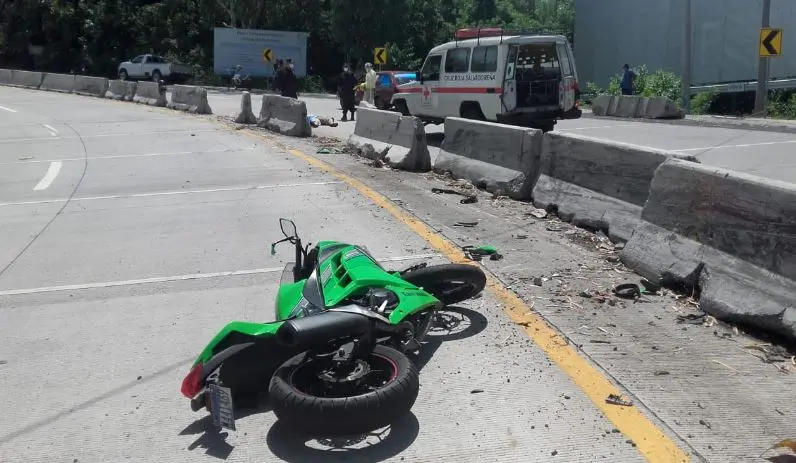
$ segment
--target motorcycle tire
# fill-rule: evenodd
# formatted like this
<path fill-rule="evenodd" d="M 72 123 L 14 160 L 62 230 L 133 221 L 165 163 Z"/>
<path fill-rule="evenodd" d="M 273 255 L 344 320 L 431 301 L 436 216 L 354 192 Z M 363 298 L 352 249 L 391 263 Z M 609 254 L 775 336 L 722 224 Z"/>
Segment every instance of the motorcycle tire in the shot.
<path fill-rule="evenodd" d="M 414 364 L 402 353 L 389 347 L 377 345 L 366 361 L 371 367 L 371 372 L 385 371 L 389 377 L 386 383 L 375 389 L 360 394 L 338 397 L 321 397 L 306 390 L 306 379 L 322 383 L 317 376 L 311 378 L 301 370 L 312 362 L 304 363 L 305 354 L 300 354 L 283 363 L 274 374 L 270 383 L 269 394 L 273 410 L 278 419 L 292 429 L 300 430 L 317 437 L 364 434 L 391 424 L 409 412 L 414 404 L 419 392 L 419 373 Z"/>
<path fill-rule="evenodd" d="M 472 265 L 460 264 L 442 264 L 409 271 L 401 274 L 401 278 L 429 292 L 446 305 L 452 305 L 474 297 L 482 291 L 486 284 L 486 276 L 480 268 Z"/>

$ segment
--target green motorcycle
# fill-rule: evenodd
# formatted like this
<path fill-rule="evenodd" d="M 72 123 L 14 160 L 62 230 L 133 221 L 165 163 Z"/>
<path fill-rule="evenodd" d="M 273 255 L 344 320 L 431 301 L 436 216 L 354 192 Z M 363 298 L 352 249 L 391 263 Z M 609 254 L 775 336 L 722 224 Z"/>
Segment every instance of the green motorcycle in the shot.
<path fill-rule="evenodd" d="M 276 298 L 276 321 L 268 323 L 230 322 L 214 337 L 201 353 L 182 383 L 181 393 L 190 400 L 194 412 L 206 407 L 216 426 L 235 430 L 234 402 L 241 398 L 254 397 L 267 389 L 270 404 L 277 418 L 292 428 L 319 435 L 366 433 L 392 423 L 411 409 L 419 393 L 419 372 L 406 354 L 419 350 L 439 309 L 473 297 L 483 290 L 487 279 L 484 272 L 475 265 L 448 264 L 431 266 L 420 264 L 399 272 L 386 271 L 364 247 L 333 241 L 321 241 L 309 252 L 310 243 L 304 248 L 293 221 L 280 218 L 280 226 L 285 238 L 271 245 L 271 255 L 275 254 L 277 244 L 288 242 L 295 246 L 295 261 L 285 266 Z"/>

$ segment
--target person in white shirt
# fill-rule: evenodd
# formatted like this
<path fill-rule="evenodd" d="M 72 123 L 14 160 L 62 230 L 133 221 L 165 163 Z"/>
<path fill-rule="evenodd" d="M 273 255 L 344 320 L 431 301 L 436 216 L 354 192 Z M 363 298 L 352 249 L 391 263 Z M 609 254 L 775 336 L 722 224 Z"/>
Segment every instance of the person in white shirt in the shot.
<path fill-rule="evenodd" d="M 377 79 L 377 75 L 373 68 L 371 63 L 365 63 L 365 69 L 366 73 L 365 77 L 364 100 L 371 104 L 374 104 L 374 95 L 376 84 Z"/>

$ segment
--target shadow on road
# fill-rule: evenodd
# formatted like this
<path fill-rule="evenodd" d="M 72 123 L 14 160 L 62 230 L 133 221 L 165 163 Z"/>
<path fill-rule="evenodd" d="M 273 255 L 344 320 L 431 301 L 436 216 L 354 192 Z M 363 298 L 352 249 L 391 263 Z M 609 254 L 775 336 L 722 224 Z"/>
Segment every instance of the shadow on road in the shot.
<path fill-rule="evenodd" d="M 299 433 L 278 421 L 270 429 L 266 437 L 267 444 L 272 453 L 282 460 L 291 463 L 324 461 L 373 462 L 382 461 L 398 455 L 412 444 L 419 434 L 420 425 L 415 415 L 410 413 L 388 427 L 364 435 L 329 438 L 319 438 Z M 477 335 L 485 329 L 488 322 L 485 316 L 474 310 L 462 307 L 447 307 L 438 313 L 419 353 L 410 356 L 420 371 L 424 368 L 443 343 L 461 340 Z M 230 434 L 213 426 L 210 415 L 205 415 L 182 430 L 179 435 L 200 435 L 197 439 L 188 446 L 188 450 L 205 449 L 205 454 L 223 460 L 229 457 L 234 447 L 225 441 Z M 236 420 L 252 415 L 271 411 L 266 394 L 246 402 L 236 403 Z"/>
<path fill-rule="evenodd" d="M 440 132 L 433 133 L 426 133 L 427 145 L 430 146 L 437 147 L 441 147 L 441 145 L 444 140 L 444 133 Z"/>
<path fill-rule="evenodd" d="M 276 457 L 286 462 L 297 463 L 334 462 L 338 461 L 355 462 L 377 462 L 391 458 L 399 454 L 411 445 L 419 434 L 420 426 L 416 416 L 410 412 L 398 421 L 385 428 L 363 435 L 330 439 L 326 438 L 320 439 L 305 435 L 301 435 L 280 422 L 275 423 L 268 432 L 266 440 L 269 448 Z"/>

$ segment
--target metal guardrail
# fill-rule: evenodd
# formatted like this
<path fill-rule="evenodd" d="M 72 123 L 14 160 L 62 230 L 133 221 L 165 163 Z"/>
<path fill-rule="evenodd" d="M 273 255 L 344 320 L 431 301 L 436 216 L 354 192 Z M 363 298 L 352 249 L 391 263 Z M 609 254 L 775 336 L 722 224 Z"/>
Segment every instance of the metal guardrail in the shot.
<path fill-rule="evenodd" d="M 757 81 L 751 81 L 747 82 L 740 82 L 723 84 L 692 86 L 690 89 L 692 95 L 699 93 L 712 91 L 715 93 L 729 93 L 736 92 L 755 91 L 757 87 Z M 768 81 L 768 90 L 796 88 L 796 79 L 780 79 Z"/>

